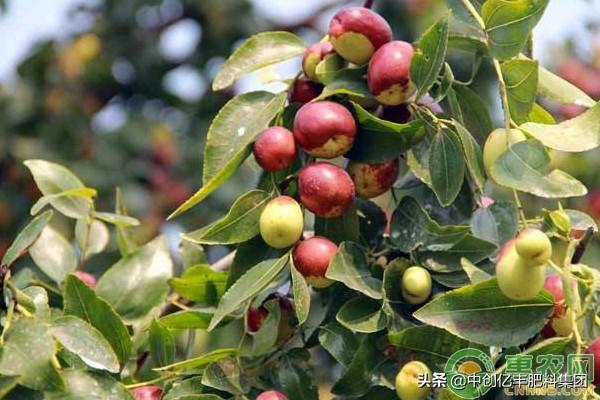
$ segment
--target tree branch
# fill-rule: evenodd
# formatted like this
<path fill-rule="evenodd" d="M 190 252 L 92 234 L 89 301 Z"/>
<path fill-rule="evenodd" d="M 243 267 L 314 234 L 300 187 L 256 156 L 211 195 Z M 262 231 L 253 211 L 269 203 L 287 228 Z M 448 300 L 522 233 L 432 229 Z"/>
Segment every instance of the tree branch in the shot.
<path fill-rule="evenodd" d="M 368 8 L 372 8 L 374 1 L 375 0 L 365 0 L 363 7 Z"/>

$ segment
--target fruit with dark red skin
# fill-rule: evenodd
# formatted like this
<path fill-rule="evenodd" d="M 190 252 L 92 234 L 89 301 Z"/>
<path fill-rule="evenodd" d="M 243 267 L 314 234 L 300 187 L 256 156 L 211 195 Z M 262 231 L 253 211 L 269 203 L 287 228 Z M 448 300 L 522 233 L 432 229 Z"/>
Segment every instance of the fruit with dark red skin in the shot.
<path fill-rule="evenodd" d="M 400 400 L 424 400 L 428 395 L 431 389 L 428 387 L 419 387 L 419 375 L 423 375 L 427 380 L 431 379 L 432 373 L 428 366 L 422 362 L 418 361 L 411 361 L 404 365 L 398 373 L 395 380 L 395 384 L 397 395 Z"/>
<path fill-rule="evenodd" d="M 148 385 L 150 386 L 145 386 L 137 388 L 132 389 L 131 392 L 133 396 L 136 400 L 160 400 L 162 394 L 162 390 L 160 387 L 153 385 Z"/>
<path fill-rule="evenodd" d="M 335 56 L 336 54 L 332 44 L 329 42 L 320 42 L 312 45 L 308 47 L 303 56 L 302 65 L 303 71 L 307 78 L 313 81 L 318 82 L 316 74 L 316 68 L 318 64 L 328 57 Z"/>
<path fill-rule="evenodd" d="M 333 164 L 326 162 L 316 162 L 307 165 L 300 171 L 298 179 L 298 191 L 301 203 L 309 210 L 319 217 L 328 218 L 339 217 L 350 208 L 355 197 L 355 189 L 353 181 L 347 172 L 343 169 Z"/>
<path fill-rule="evenodd" d="M 585 208 L 588 213 L 593 217 L 600 220 L 600 190 L 596 189 L 591 191 L 586 198 L 585 203 Z"/>
<path fill-rule="evenodd" d="M 268 245 L 275 248 L 282 248 L 289 247 L 299 240 L 302 234 L 304 224 L 302 211 L 298 203 L 292 198 L 288 196 L 278 196 L 267 204 L 261 214 L 259 221 L 259 228 L 261 236 Z"/>
<path fill-rule="evenodd" d="M 587 354 L 592 354 L 594 357 L 594 377 L 593 384 L 596 386 L 600 386 L 600 338 L 596 338 L 595 340 L 591 342 L 587 350 Z"/>
<path fill-rule="evenodd" d="M 311 156 L 323 158 L 334 158 L 345 154 L 352 146 L 356 133 L 356 123 L 350 111 L 343 106 L 337 103 L 329 101 L 320 101 L 305 104 L 298 111 L 295 117 L 294 124 L 294 136 L 299 145 Z"/>
<path fill-rule="evenodd" d="M 542 289 L 544 285 L 546 269 L 544 264 L 535 264 L 520 256 L 516 249 L 516 240 L 514 239 L 504 245 L 499 254 L 496 266 L 496 274 L 497 282 L 504 295 L 513 300 L 529 300 L 534 298 Z"/>
<path fill-rule="evenodd" d="M 362 65 L 368 61 L 376 50 L 392 39 L 392 31 L 389 24 L 383 17 L 371 10 L 363 7 L 351 7 L 340 10 L 332 19 L 329 26 L 329 36 L 334 48 L 338 54 L 348 61 L 358 65 Z"/>
<path fill-rule="evenodd" d="M 396 106 L 387 106 L 383 108 L 382 119 L 393 122 L 403 124 L 407 122 L 411 118 L 411 114 L 408 108 L 405 104 L 401 104 Z"/>
<path fill-rule="evenodd" d="M 280 392 L 276 391 L 268 391 L 260 394 L 256 399 L 257 400 L 288 400 L 288 399 L 285 395 Z"/>
<path fill-rule="evenodd" d="M 367 78 L 369 89 L 378 101 L 385 105 L 398 105 L 406 102 L 411 95 L 415 92 L 415 88 L 410 79 L 410 66 L 412 57 L 414 52 L 414 48 L 410 43 L 402 41 L 393 41 L 384 45 L 376 51 L 371 60 L 368 67 Z"/>
<path fill-rule="evenodd" d="M 311 101 L 320 95 L 323 89 L 323 85 L 317 83 L 310 80 L 305 77 L 298 77 L 294 82 L 290 94 L 289 99 L 290 103 L 298 103 L 303 104 L 307 103 Z"/>
<path fill-rule="evenodd" d="M 293 164 L 296 154 L 296 145 L 293 133 L 284 127 L 278 126 L 274 126 L 267 129 L 260 134 L 254 144 L 253 151 L 257 163 L 266 171 L 272 172 L 282 170 Z"/>
<path fill-rule="evenodd" d="M 351 161 L 348 165 L 347 170 L 354 183 L 357 196 L 364 198 L 372 198 L 381 195 L 390 189 L 397 179 L 399 174 L 399 159 L 392 160 L 379 163 L 366 163 L 355 161 Z"/>
<path fill-rule="evenodd" d="M 529 228 L 520 232 L 515 241 L 515 248 L 518 254 L 529 263 L 536 265 L 543 265 L 552 257 L 552 245 L 547 235 L 538 229 Z"/>
<path fill-rule="evenodd" d="M 548 322 L 541 332 L 542 336 L 548 338 L 557 336 L 568 337 L 574 330 L 572 310 L 568 309 L 564 303 L 564 294 L 562 280 L 562 276 L 559 274 L 555 274 L 547 277 L 544 284 L 544 288 L 553 296 L 554 302 L 554 306 L 553 313 Z"/>
<path fill-rule="evenodd" d="M 253 333 L 258 331 L 262 325 L 268 314 L 268 311 L 263 307 L 254 307 L 250 306 L 248 310 L 246 319 L 248 331 Z"/>
<path fill-rule="evenodd" d="M 337 245 L 327 238 L 319 236 L 315 236 L 297 244 L 292 253 L 295 268 L 304 276 L 307 282 L 314 287 L 323 288 L 330 286 L 335 282 L 325 277 L 328 268 L 338 249 Z"/>
<path fill-rule="evenodd" d="M 292 302 L 286 297 L 276 293 L 268 296 L 265 302 L 273 299 L 277 299 L 280 310 L 280 318 L 278 330 L 278 336 L 277 343 L 281 343 L 288 340 L 293 334 L 293 325 L 294 310 Z M 249 307 L 246 317 L 246 323 L 249 332 L 254 333 L 258 331 L 268 316 L 269 312 L 264 304 L 259 307 Z"/>
<path fill-rule="evenodd" d="M 96 284 L 96 278 L 92 274 L 82 271 L 75 271 L 74 274 L 76 276 L 84 282 L 87 286 L 91 288 L 95 288 Z"/>

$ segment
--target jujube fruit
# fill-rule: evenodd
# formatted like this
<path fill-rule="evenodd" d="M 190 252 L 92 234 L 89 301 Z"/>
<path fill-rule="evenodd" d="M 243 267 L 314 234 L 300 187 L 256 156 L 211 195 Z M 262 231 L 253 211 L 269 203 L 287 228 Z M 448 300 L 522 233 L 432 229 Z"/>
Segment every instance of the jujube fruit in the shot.
<path fill-rule="evenodd" d="M 424 400 L 428 395 L 430 391 L 430 387 L 419 387 L 419 376 L 422 376 L 426 380 L 430 380 L 432 373 L 428 366 L 422 362 L 418 361 L 411 361 L 404 365 L 398 373 L 395 380 L 396 391 L 399 399 L 404 400 Z"/>
<path fill-rule="evenodd" d="M 509 144 L 513 145 L 521 141 L 527 140 L 523 132 L 517 129 L 510 129 L 507 135 L 507 130 L 503 128 L 500 129 L 496 129 L 489 134 L 484 145 L 483 156 L 484 167 L 488 176 L 491 177 L 491 170 L 493 165 L 502 154 L 508 150 Z"/>
<path fill-rule="evenodd" d="M 401 280 L 401 289 L 403 298 L 410 304 L 422 304 L 428 299 L 431 294 L 432 288 L 432 280 L 429 271 L 422 267 L 418 266 L 411 266 L 403 274 Z"/>
<path fill-rule="evenodd" d="M 295 103 L 304 104 L 309 102 L 318 97 L 321 93 L 323 89 L 323 85 L 313 82 L 305 77 L 299 77 L 294 80 L 289 97 L 290 103 Z"/>
<path fill-rule="evenodd" d="M 265 207 L 261 214 L 259 221 L 259 225 L 260 233 L 264 241 L 270 246 L 276 248 L 283 248 L 291 246 L 300 239 L 303 231 L 303 213 L 298 203 L 292 198 L 288 196 L 279 196 L 269 202 Z"/>
<path fill-rule="evenodd" d="M 544 284 L 546 268 L 544 264 L 540 265 L 533 264 L 520 256 L 517 252 L 514 239 L 504 245 L 499 254 L 496 266 L 496 276 L 499 287 L 506 297 L 515 300 L 529 300 L 535 297 L 542 289 Z"/>
<path fill-rule="evenodd" d="M 399 172 L 399 159 L 394 159 L 389 161 L 385 161 L 380 163 L 367 163 L 356 161 L 351 161 L 348 165 L 347 170 L 354 183 L 357 196 L 364 198 L 372 198 L 381 195 L 390 189 L 398 178 Z"/>
<path fill-rule="evenodd" d="M 299 145 L 311 156 L 323 158 L 334 158 L 343 155 L 352 147 L 356 133 L 356 123 L 351 113 L 343 106 L 337 103 L 329 101 L 319 101 L 305 104 L 298 111 L 295 117 L 294 124 L 294 136 Z"/>
<path fill-rule="evenodd" d="M 385 105 L 398 105 L 406 102 L 410 96 L 414 94 L 415 88 L 410 79 L 410 66 L 414 50 L 413 46 L 410 43 L 402 41 L 393 41 L 384 45 L 376 51 L 371 60 L 368 67 L 367 78 L 369 89 L 378 101 Z"/>
<path fill-rule="evenodd" d="M 341 10 L 335 14 L 330 23 L 328 32 L 334 48 L 338 54 L 348 61 L 358 65 L 366 63 L 377 49 L 392 39 L 392 29 L 383 17 L 371 10 L 363 7 L 349 7 Z"/>
<path fill-rule="evenodd" d="M 288 398 L 280 392 L 276 391 L 267 391 L 262 393 L 255 399 L 258 400 L 288 400 Z"/>
<path fill-rule="evenodd" d="M 272 172 L 282 170 L 293 164 L 296 154 L 296 145 L 293 133 L 284 127 L 278 126 L 274 126 L 267 129 L 260 134 L 254 143 L 253 152 L 257 163 L 266 171 Z"/>
<path fill-rule="evenodd" d="M 135 388 L 131 390 L 131 393 L 136 400 L 159 400 L 162 394 L 162 390 L 159 386 L 151 385 Z"/>
<path fill-rule="evenodd" d="M 353 181 L 347 172 L 343 169 L 333 164 L 326 162 L 316 162 L 307 165 L 300 171 L 298 179 L 298 191 L 300 200 L 305 207 L 319 217 L 327 218 L 338 217 L 351 207 L 355 196 L 355 189 Z"/>
<path fill-rule="evenodd" d="M 538 229 L 529 228 L 522 231 L 517 237 L 515 241 L 515 248 L 518 254 L 527 261 L 537 265 L 546 264 L 552 255 L 552 245 L 548 236 Z"/>
<path fill-rule="evenodd" d="M 321 288 L 327 287 L 335 282 L 325 277 L 328 268 L 338 249 L 337 245 L 327 238 L 319 236 L 315 236 L 297 244 L 292 253 L 295 268 L 304 276 L 307 282 L 314 287 Z"/>
<path fill-rule="evenodd" d="M 553 296 L 554 304 L 553 314 L 551 316 L 548 322 L 542 330 L 542 336 L 548 338 L 558 336 L 566 337 L 572 333 L 574 328 L 573 314 L 572 310 L 568 308 L 564 302 L 564 295 L 562 277 L 560 274 L 555 274 L 547 277 L 544 284 L 544 288 Z"/>
<path fill-rule="evenodd" d="M 310 45 L 307 49 L 304 54 L 302 61 L 302 65 L 303 71 L 307 78 L 313 81 L 318 82 L 316 74 L 316 68 L 319 63 L 325 60 L 326 57 L 331 57 L 336 55 L 333 45 L 329 42 L 321 42 Z"/>

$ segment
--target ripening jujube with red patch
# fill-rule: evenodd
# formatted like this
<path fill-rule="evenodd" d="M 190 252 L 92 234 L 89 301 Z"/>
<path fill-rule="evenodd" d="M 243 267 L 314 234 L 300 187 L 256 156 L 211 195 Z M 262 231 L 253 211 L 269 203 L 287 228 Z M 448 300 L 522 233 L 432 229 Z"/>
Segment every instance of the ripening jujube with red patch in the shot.
<path fill-rule="evenodd" d="M 349 151 L 353 144 L 356 133 L 356 123 L 350 111 L 340 104 L 330 101 L 318 101 L 305 104 L 298 111 L 295 117 L 294 124 L 294 136 L 300 147 L 308 154 L 315 157 L 324 158 L 334 158 L 342 155 Z"/>
<path fill-rule="evenodd" d="M 319 288 L 328 287 L 335 282 L 325 277 L 329 265 L 338 250 L 337 245 L 327 238 L 319 236 L 315 236 L 301 242 L 294 247 L 293 255 L 294 265 L 299 272 L 305 277 L 307 282 L 313 286 Z"/>
<path fill-rule="evenodd" d="M 162 390 L 159 386 L 151 385 L 141 387 L 132 389 L 131 392 L 133 396 L 136 400 L 160 400 L 162 394 Z"/>
<path fill-rule="evenodd" d="M 323 85 L 319 83 L 314 82 L 310 80 L 305 77 L 299 77 L 293 82 L 289 97 L 289 103 L 295 103 L 304 104 L 309 102 L 318 97 L 321 93 L 323 89 Z"/>
<path fill-rule="evenodd" d="M 313 81 L 317 82 L 316 69 L 317 65 L 324 60 L 327 56 L 333 56 L 336 54 L 332 44 L 329 42 L 320 42 L 312 45 L 308 47 L 304 54 L 302 61 L 302 65 L 303 71 L 307 78 Z"/>
<path fill-rule="evenodd" d="M 316 162 L 307 165 L 300 172 L 298 178 L 298 191 L 301 203 L 309 210 L 319 217 L 328 218 L 339 217 L 350 208 L 355 197 L 355 189 L 353 181 L 347 172 L 343 169 L 331 163 L 325 162 Z"/>
<path fill-rule="evenodd" d="M 254 143 L 253 152 L 257 163 L 265 170 L 270 172 L 282 170 L 293 164 L 296 156 L 296 144 L 294 138 L 293 133 L 284 127 L 277 126 L 273 126 L 262 132 Z"/>
<path fill-rule="evenodd" d="M 334 48 L 338 54 L 350 62 L 359 65 L 366 63 L 377 49 L 392 39 L 392 31 L 387 21 L 378 14 L 371 10 L 363 7 L 349 7 L 341 10 L 335 14 L 330 23 L 328 33 Z"/>
<path fill-rule="evenodd" d="M 414 50 L 413 46 L 409 43 L 402 41 L 393 41 L 384 45 L 375 52 L 369 64 L 367 78 L 369 89 L 379 102 L 386 105 L 398 105 L 406 102 L 415 90 L 414 86 L 410 79 L 410 66 Z"/>
<path fill-rule="evenodd" d="M 562 279 L 562 275 L 558 274 L 554 274 L 547 277 L 544 284 L 544 289 L 546 290 L 553 296 L 554 304 L 553 312 L 548 322 L 541 331 L 542 336 L 548 338 L 558 336 L 566 337 L 572 333 L 574 328 L 573 311 L 566 306 Z"/>
<path fill-rule="evenodd" d="M 258 400 L 288 400 L 288 399 L 285 395 L 280 392 L 276 391 L 267 391 L 262 393 L 255 399 Z"/>
<path fill-rule="evenodd" d="M 351 161 L 347 166 L 347 170 L 353 181 L 355 186 L 357 196 L 364 198 L 372 198 L 380 195 L 389 190 L 397 179 L 400 171 L 398 158 L 393 160 L 376 163 L 367 163 L 355 161 Z"/>

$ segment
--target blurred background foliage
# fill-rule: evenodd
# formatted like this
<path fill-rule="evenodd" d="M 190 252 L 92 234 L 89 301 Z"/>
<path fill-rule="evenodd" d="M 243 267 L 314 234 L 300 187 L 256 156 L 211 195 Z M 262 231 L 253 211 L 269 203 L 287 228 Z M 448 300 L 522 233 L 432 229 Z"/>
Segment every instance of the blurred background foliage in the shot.
<path fill-rule="evenodd" d="M 264 30 L 288 30 L 299 34 L 309 43 L 319 39 L 331 14 L 341 6 L 361 2 L 345 0 L 314 2 L 312 10 L 296 15 L 297 3 L 286 18 L 272 18 L 249 0 L 100 0 L 78 4 L 71 10 L 65 23 L 73 33 L 60 39 L 50 39 L 37 44 L 18 66 L 16 79 L 0 90 L 0 255 L 28 217 L 30 207 L 39 195 L 21 161 L 30 158 L 41 158 L 61 163 L 77 173 L 87 185 L 98 189 L 100 209 L 114 209 L 115 186 L 122 188 L 130 214 L 142 220 L 138 233 L 140 240 L 148 239 L 161 230 L 173 239 L 180 232 L 199 227 L 224 214 L 235 197 L 256 182 L 258 170 L 252 160 L 221 190 L 174 222 L 164 223 L 165 217 L 200 185 L 203 142 L 210 121 L 222 105 L 238 91 L 258 88 L 281 89 L 283 85 L 274 81 L 294 75 L 300 61 L 295 60 L 275 70 L 260 71 L 229 90 L 215 93 L 210 90 L 210 82 L 224 60 L 244 38 Z M 595 98 L 600 98 L 600 45 L 582 52 L 576 38 L 568 38 L 551 54 L 552 68 Z M 411 41 L 446 8 L 441 0 L 377 0 L 376 7 L 394 28 L 395 37 Z M 600 186 L 599 161 L 596 153 L 567 158 L 556 154 L 556 161 L 592 188 Z M 475 87 L 482 96 L 492 99 L 494 89 L 490 67 L 484 64 Z M 600 192 L 592 189 L 589 198 L 573 202 L 600 219 Z M 461 80 L 468 80 L 472 65 L 457 54 L 453 67 Z M 572 116 L 579 111 L 575 107 L 554 107 L 557 116 Z M 90 268 L 111 265 L 98 256 Z M 595 33 L 598 27 L 592 21 L 584 28 Z M 11 7 L 11 2 L 0 1 L 0 10 Z M 498 104 L 491 103 L 490 112 L 498 111 Z"/>

